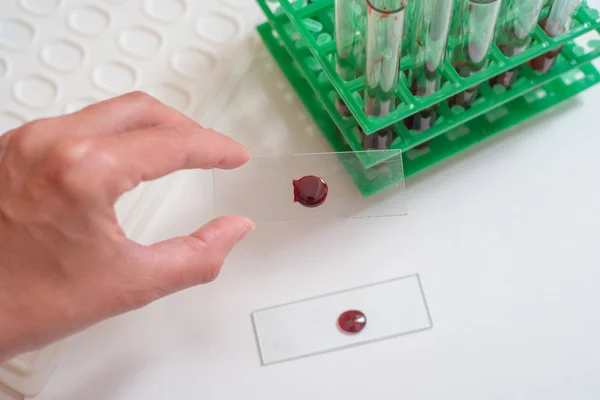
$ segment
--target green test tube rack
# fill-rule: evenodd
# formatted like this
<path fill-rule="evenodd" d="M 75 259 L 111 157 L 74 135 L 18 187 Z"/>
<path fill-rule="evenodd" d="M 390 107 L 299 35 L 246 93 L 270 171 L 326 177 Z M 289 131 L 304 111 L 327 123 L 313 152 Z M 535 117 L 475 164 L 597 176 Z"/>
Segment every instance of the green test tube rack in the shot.
<path fill-rule="evenodd" d="M 600 40 L 592 39 L 581 45 L 580 40 L 592 32 L 600 33 L 600 12 L 589 7 L 585 1 L 574 16 L 572 30 L 551 39 L 539 25 L 535 29 L 531 46 L 515 57 L 507 57 L 494 45 L 491 51 L 490 65 L 482 71 L 465 78 L 460 77 L 448 60 L 441 69 L 444 83 L 438 92 L 426 97 L 414 97 L 409 89 L 405 73 L 401 73 L 396 93 L 400 102 L 394 111 L 382 117 L 370 117 L 365 114 L 363 107 L 364 80 L 362 76 L 350 81 L 343 81 L 336 71 L 334 25 L 334 0 L 257 0 L 268 21 L 258 27 L 258 31 L 268 49 L 335 152 L 364 151 L 360 135 L 374 133 L 383 129 L 394 128 L 396 136 L 390 147 L 403 157 L 404 178 L 408 178 L 490 137 L 522 122 L 566 100 L 600 82 L 600 74 L 591 62 L 600 56 Z M 361 159 L 365 169 L 364 175 L 356 176 L 356 167 L 352 177 L 364 196 L 370 196 L 397 184 L 398 174 L 389 175 L 397 178 L 373 177 L 386 161 L 385 152 Z M 439 117 L 431 128 L 419 132 L 408 130 L 402 120 L 433 106 L 437 107 Z M 544 74 L 537 73 L 528 65 L 529 61 L 556 48 L 563 48 L 551 70 Z M 469 109 L 448 106 L 447 101 L 455 95 L 475 86 L 479 86 L 480 96 Z M 491 78 L 519 67 L 519 79 L 509 90 L 497 85 L 492 87 L 487 83 Z M 413 62 L 411 54 L 406 54 L 401 61 L 401 71 L 410 70 Z M 342 117 L 335 103 L 340 97 L 352 115 Z M 548 13 L 547 9 L 542 12 L 542 17 Z"/>

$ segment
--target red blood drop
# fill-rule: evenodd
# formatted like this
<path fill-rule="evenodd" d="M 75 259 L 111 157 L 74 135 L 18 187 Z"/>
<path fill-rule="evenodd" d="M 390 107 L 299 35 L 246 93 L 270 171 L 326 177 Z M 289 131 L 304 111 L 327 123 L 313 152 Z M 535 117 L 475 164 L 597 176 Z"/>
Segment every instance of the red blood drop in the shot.
<path fill-rule="evenodd" d="M 351 310 L 343 313 L 339 316 L 338 321 L 338 325 L 341 330 L 346 333 L 353 334 L 358 333 L 363 330 L 366 324 L 367 320 L 365 315 L 360 311 L 355 310 Z"/>
<path fill-rule="evenodd" d="M 312 208 L 322 205 L 326 200 L 328 192 L 328 185 L 322 178 L 310 175 L 297 180 L 293 180 L 294 196 L 294 202 L 299 202 L 302 206 Z"/>

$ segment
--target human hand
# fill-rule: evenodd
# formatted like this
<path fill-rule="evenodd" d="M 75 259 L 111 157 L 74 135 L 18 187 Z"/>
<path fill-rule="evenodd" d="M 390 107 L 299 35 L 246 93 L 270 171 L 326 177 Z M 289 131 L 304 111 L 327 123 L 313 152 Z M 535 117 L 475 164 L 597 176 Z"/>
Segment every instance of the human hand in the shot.
<path fill-rule="evenodd" d="M 0 137 L 0 363 L 20 353 L 42 347 L 105 319 L 143 306 L 168 294 L 215 279 L 225 258 L 235 244 L 253 229 L 253 222 L 243 217 L 234 216 L 217 218 L 189 236 L 172 239 L 149 246 L 142 246 L 127 239 L 115 216 L 114 204 L 121 195 L 144 181 L 155 179 L 180 169 L 236 168 L 247 162 L 250 156 L 249 150 L 223 135 L 201 127 L 183 115 L 145 94 L 136 92 L 97 104 L 70 115 L 31 122 Z"/>

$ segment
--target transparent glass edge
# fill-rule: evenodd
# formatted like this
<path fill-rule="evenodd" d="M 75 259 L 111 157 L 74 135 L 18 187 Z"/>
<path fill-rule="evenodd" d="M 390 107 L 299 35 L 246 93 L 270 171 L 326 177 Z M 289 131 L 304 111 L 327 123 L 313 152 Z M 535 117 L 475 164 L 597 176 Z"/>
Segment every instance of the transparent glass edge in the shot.
<path fill-rule="evenodd" d="M 252 328 L 254 333 L 261 364 L 263 366 L 268 366 L 335 352 L 351 348 L 370 344 L 390 339 L 402 337 L 432 329 L 434 325 L 429 306 L 423 287 L 420 274 L 416 273 L 367 284 L 330 292 L 263 308 L 256 310 L 251 313 Z M 298 356 L 286 358 L 274 361 L 265 361 L 263 350 L 261 343 L 258 325 L 256 319 L 257 314 L 266 312 L 302 303 L 326 298 L 358 290 L 371 288 L 408 279 L 416 279 L 428 321 L 427 326 L 417 329 L 400 332 L 396 334 L 388 335 L 344 345 L 333 346 L 325 350 L 319 351 L 311 352 Z"/>
<path fill-rule="evenodd" d="M 365 169 L 372 169 L 377 165 L 392 161 L 395 167 L 394 182 L 389 184 L 381 190 L 375 190 L 373 195 L 362 197 L 367 201 L 378 196 L 383 196 L 387 194 L 396 193 L 399 201 L 395 212 L 383 212 L 370 215 L 340 215 L 316 216 L 312 217 L 308 215 L 301 218 L 281 218 L 270 221 L 255 221 L 257 225 L 283 224 L 297 222 L 333 221 L 338 220 L 361 220 L 375 218 L 383 218 L 398 217 L 407 215 L 406 192 L 403 161 L 403 152 L 399 149 L 391 149 L 379 150 L 374 149 L 365 151 L 319 152 L 293 153 L 286 154 L 266 155 L 253 156 L 249 162 L 264 160 L 290 160 L 314 157 L 323 159 L 336 157 L 341 159 L 346 156 L 351 157 L 356 157 L 362 162 L 370 165 Z M 218 205 L 219 197 L 219 174 L 226 172 L 235 174 L 235 170 L 213 170 L 213 207 L 215 215 L 231 214 L 220 209 Z M 345 169 L 344 174 L 348 179 L 353 180 L 349 172 Z M 355 181 L 354 186 L 360 191 Z"/>

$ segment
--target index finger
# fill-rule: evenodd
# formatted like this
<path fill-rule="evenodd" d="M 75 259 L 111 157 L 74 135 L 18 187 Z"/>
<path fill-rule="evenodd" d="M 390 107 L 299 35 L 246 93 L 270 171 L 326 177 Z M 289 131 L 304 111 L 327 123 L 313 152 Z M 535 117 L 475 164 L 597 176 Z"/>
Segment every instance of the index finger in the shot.
<path fill-rule="evenodd" d="M 74 113 L 65 115 L 60 119 L 60 124 L 68 124 L 73 128 L 70 134 L 87 135 L 104 135 L 147 128 L 161 124 L 174 123 L 187 119 L 185 115 L 158 100 L 150 95 L 140 91 L 135 91 L 88 106 Z"/>
<path fill-rule="evenodd" d="M 98 187 L 108 188 L 111 201 L 144 181 L 154 180 L 176 171 L 188 169 L 233 169 L 245 164 L 250 158 L 250 150 L 234 140 L 211 129 L 206 129 L 195 123 L 182 123 L 176 125 L 160 126 L 122 134 L 96 137 L 85 143 L 89 145 L 85 152 L 79 151 L 80 156 L 86 159 L 85 167 L 90 168 L 89 173 L 98 181 Z"/>

